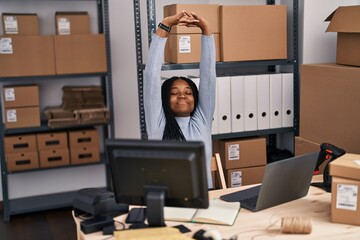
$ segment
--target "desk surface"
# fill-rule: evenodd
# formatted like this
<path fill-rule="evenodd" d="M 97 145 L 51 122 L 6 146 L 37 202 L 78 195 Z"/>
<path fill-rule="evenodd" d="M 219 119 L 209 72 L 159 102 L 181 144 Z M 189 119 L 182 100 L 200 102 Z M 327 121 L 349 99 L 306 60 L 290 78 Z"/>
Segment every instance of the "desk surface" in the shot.
<path fill-rule="evenodd" d="M 251 212 L 245 209 L 241 209 L 234 225 L 230 226 L 212 225 L 202 224 L 171 222 L 166 222 L 169 226 L 182 224 L 188 227 L 194 232 L 208 227 L 217 229 L 221 232 L 223 239 L 228 239 L 236 234 L 239 239 L 320 239 L 333 240 L 360 239 L 360 226 L 334 223 L 330 221 L 331 213 L 331 194 L 315 187 L 310 187 L 309 192 L 305 197 L 283 204 L 257 212 Z M 312 221 L 312 230 L 311 234 L 285 234 L 280 232 L 282 217 L 296 217 L 311 217 Z M 78 240 L 96 240 L 115 239 L 112 237 L 103 235 L 99 232 L 85 235 L 79 229 L 80 220 L 74 217 L 78 232 Z M 249 186 L 210 191 L 209 198 L 217 198 L 224 194 L 244 189 Z M 124 222 L 126 215 L 122 215 L 116 219 Z M 321 176 L 314 176 L 313 181 L 321 181 Z M 270 228 L 271 224 L 275 225 Z M 192 237 L 192 233 L 188 235 Z"/>

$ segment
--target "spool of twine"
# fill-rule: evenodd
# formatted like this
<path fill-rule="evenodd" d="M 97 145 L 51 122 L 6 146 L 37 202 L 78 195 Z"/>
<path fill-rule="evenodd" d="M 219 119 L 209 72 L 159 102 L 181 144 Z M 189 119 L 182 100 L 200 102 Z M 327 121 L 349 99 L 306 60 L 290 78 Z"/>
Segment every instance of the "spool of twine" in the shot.
<path fill-rule="evenodd" d="M 310 217 L 284 217 L 282 218 L 281 227 L 281 233 L 298 234 L 310 234 L 312 230 L 312 226 L 311 219 Z"/>

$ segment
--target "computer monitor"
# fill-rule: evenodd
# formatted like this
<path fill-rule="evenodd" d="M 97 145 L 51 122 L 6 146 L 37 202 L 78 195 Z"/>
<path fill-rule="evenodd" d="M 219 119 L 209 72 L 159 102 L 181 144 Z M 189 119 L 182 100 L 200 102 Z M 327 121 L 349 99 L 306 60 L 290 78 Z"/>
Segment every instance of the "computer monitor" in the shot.
<path fill-rule="evenodd" d="M 163 207 L 167 206 L 191 208 L 208 208 L 209 204 L 205 160 L 204 146 L 202 142 L 180 141 L 174 141 L 122 139 L 107 139 L 105 144 L 109 162 L 113 188 L 117 202 L 132 205 L 145 205 L 147 208 L 147 215 L 148 225 L 152 227 L 165 226 L 164 219 Z"/>

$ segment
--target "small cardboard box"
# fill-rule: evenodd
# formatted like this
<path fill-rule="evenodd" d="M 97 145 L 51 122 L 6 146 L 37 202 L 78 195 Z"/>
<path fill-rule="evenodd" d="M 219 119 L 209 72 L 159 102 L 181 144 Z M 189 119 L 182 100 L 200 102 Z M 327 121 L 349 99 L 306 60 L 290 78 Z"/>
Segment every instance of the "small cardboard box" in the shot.
<path fill-rule="evenodd" d="M 6 154 L 6 160 L 7 168 L 8 172 L 25 171 L 24 170 L 36 169 L 40 167 L 39 166 L 38 152 L 34 151 L 36 152 L 13 153 Z"/>
<path fill-rule="evenodd" d="M 91 163 L 100 162 L 100 154 L 99 147 L 97 146 L 87 146 L 89 147 L 71 148 L 70 147 L 71 163 L 73 165 L 84 164 Z"/>
<path fill-rule="evenodd" d="M 349 65 L 360 66 L 360 5 L 356 5 L 352 6 L 342 6 L 338 7 L 335 11 L 328 16 L 325 21 L 330 21 L 326 32 L 337 32 L 336 63 L 341 64 Z"/>
<path fill-rule="evenodd" d="M 8 136 L 4 137 L 5 153 L 16 153 L 33 152 L 37 151 L 37 145 L 36 136 L 33 134 L 28 134 L 30 135 L 26 135 Z"/>
<path fill-rule="evenodd" d="M 99 135 L 97 130 L 95 129 L 92 129 L 88 130 L 83 130 L 73 131 L 69 131 L 69 147 L 72 148 L 77 148 L 93 146 L 99 146 Z"/>
<path fill-rule="evenodd" d="M 164 12 L 164 17 L 170 16 L 178 14 L 183 11 L 194 12 L 200 16 L 204 17 L 209 23 L 214 34 L 220 32 L 219 20 L 219 4 L 172 4 L 170 5 L 166 5 L 163 10 Z M 175 25 L 177 26 L 173 26 L 170 33 L 173 34 L 182 34 L 197 33 L 201 33 L 201 29 L 197 27 L 190 27 Z"/>
<path fill-rule="evenodd" d="M 0 77 L 9 77 L 32 76 L 55 75 L 54 41 L 52 36 L 38 36 L 34 35 L 20 36 L 8 36 L 0 36 L 0 73 Z"/>
<path fill-rule="evenodd" d="M 246 168 L 234 169 L 225 170 L 225 180 L 226 178 L 227 187 L 231 188 L 234 187 L 238 187 L 253 184 L 261 183 L 264 175 L 265 170 L 265 166 L 260 166 L 256 167 L 250 167 Z"/>
<path fill-rule="evenodd" d="M 175 35 L 169 35 L 165 48 L 165 62 L 174 63 L 193 63 L 200 62 L 201 52 L 201 34 L 177 34 Z M 216 51 L 216 61 L 220 61 L 220 49 L 219 34 L 214 34 L 215 45 Z"/>
<path fill-rule="evenodd" d="M 5 108 L 26 107 L 35 106 L 39 106 L 39 86 L 35 85 L 29 86 L 31 85 L 27 86 L 4 86 L 3 90 L 4 92 L 4 106 Z"/>
<path fill-rule="evenodd" d="M 70 165 L 70 160 L 69 149 L 67 148 L 64 148 L 60 149 L 53 149 L 43 150 L 39 151 L 39 156 L 40 168 L 44 168 L 55 167 Z"/>
<path fill-rule="evenodd" d="M 56 12 L 55 15 L 56 30 L 56 34 L 60 35 L 85 34 L 90 34 L 90 23 L 89 16 L 87 12 Z"/>
<path fill-rule="evenodd" d="M 219 152 L 221 157 L 223 168 L 227 170 L 232 169 L 236 169 L 248 167 L 263 166 L 267 164 L 266 153 L 266 138 L 250 138 L 248 139 L 239 139 L 214 141 L 214 151 Z"/>
<path fill-rule="evenodd" d="M 360 130 L 359 126 L 360 118 L 360 112 L 356 109 L 360 109 L 360 96 L 359 92 L 360 86 L 360 68 L 358 67 L 335 64 L 305 64 L 300 67 L 301 84 L 300 89 L 300 132 L 299 136 L 310 141 L 315 142 L 320 144 L 325 142 L 330 143 L 343 149 L 347 152 L 356 153 L 360 153 L 360 147 L 359 143 Z"/>
<path fill-rule="evenodd" d="M 303 138 L 298 136 L 296 137 L 295 138 L 295 156 L 299 156 L 305 154 L 315 152 L 320 152 L 320 144 L 322 143 L 317 143 Z M 325 166 L 327 165 L 330 159 L 326 159 L 319 167 L 319 172 L 316 174 L 322 174 L 324 171 Z"/>
<path fill-rule="evenodd" d="M 332 196 L 331 205 L 331 221 L 333 222 L 349 224 L 360 225 L 360 193 L 359 195 L 360 187 L 360 155 L 356 154 L 351 154 L 347 153 L 330 163 L 330 168 L 329 172 L 332 177 L 332 187 L 331 192 Z"/>
<path fill-rule="evenodd" d="M 107 63 L 105 42 L 105 38 L 104 34 L 80 34 L 78 35 L 58 35 L 54 36 L 55 42 L 56 75 L 65 74 L 90 73 L 101 73 L 107 71 Z"/>
<path fill-rule="evenodd" d="M 37 133 L 36 136 L 38 148 L 39 151 L 46 150 L 63 149 L 68 148 L 68 137 L 66 132 L 56 132 L 52 133 Z"/>
<path fill-rule="evenodd" d="M 9 129 L 12 128 L 17 128 L 34 127 L 38 127 L 41 125 L 40 118 L 40 111 L 39 107 L 22 107 L 20 108 L 11 108 L 5 109 L 5 121 L 6 119 L 5 127 Z"/>
<path fill-rule="evenodd" d="M 3 31 L 5 35 L 39 35 L 39 20 L 37 14 L 33 13 L 2 13 L 2 21 Z"/>
<path fill-rule="evenodd" d="M 287 28 L 286 5 L 240 5 L 236 6 L 220 6 L 221 56 L 221 61 L 245 61 L 260 60 L 283 59 L 287 59 Z"/>

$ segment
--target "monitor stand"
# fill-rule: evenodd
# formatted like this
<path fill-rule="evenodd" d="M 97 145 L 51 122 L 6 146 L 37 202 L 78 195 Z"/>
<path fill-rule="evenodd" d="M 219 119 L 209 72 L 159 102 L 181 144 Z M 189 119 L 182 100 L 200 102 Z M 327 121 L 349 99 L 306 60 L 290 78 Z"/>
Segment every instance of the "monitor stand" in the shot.
<path fill-rule="evenodd" d="M 164 217 L 165 195 L 166 190 L 162 187 L 156 188 L 158 187 L 152 187 L 147 189 L 146 201 L 147 209 L 147 218 L 149 227 L 159 227 L 166 226 L 165 224 Z"/>

